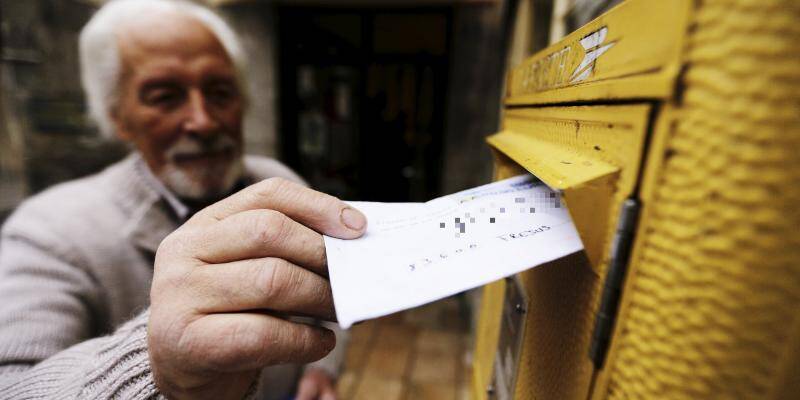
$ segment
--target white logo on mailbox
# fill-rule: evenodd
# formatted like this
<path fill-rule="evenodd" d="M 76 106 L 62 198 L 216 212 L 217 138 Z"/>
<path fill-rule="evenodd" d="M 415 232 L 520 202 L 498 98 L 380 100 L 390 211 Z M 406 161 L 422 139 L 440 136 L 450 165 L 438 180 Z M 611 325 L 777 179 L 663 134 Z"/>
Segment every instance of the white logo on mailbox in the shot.
<path fill-rule="evenodd" d="M 582 61 L 574 71 L 570 78 L 570 83 L 576 83 L 587 79 L 592 74 L 596 60 L 613 46 L 616 42 L 609 43 L 601 46 L 605 40 L 608 32 L 608 28 L 604 27 L 579 40 L 585 51 L 585 55 Z"/>

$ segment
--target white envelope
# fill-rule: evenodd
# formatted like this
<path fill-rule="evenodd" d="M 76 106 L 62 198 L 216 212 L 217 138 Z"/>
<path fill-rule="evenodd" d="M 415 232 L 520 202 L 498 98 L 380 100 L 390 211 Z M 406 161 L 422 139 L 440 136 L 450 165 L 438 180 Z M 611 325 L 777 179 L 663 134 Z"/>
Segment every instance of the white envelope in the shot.
<path fill-rule="evenodd" d="M 378 317 L 418 306 L 474 288 L 582 250 L 583 246 L 570 217 L 558 194 L 530 175 L 523 175 L 420 203 L 347 202 L 367 215 L 368 225 L 365 235 L 356 240 L 343 240 L 324 236 L 328 266 L 338 322 L 344 329 L 356 322 Z"/>

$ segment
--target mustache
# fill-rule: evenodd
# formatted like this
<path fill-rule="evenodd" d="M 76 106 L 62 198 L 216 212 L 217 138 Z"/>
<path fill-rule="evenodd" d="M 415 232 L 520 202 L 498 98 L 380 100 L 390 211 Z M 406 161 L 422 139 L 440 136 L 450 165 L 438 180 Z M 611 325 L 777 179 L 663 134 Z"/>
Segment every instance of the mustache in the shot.
<path fill-rule="evenodd" d="M 239 144 L 232 138 L 226 135 L 217 135 L 207 139 L 199 139 L 194 137 L 186 136 L 182 137 L 166 150 L 165 157 L 172 162 L 179 158 L 202 156 L 206 154 L 212 154 L 229 152 L 234 153 L 238 152 L 239 148 Z"/>

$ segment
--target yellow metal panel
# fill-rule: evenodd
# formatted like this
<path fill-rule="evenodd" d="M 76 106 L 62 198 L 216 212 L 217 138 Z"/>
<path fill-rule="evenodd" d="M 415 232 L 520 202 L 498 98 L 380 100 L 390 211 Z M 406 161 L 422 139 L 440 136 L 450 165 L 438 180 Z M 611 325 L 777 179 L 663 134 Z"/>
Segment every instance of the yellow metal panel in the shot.
<path fill-rule="evenodd" d="M 500 280 L 484 286 L 482 290 L 480 305 L 480 317 L 478 323 L 475 347 L 473 355 L 474 359 L 472 367 L 472 399 L 477 400 L 485 400 L 487 396 L 487 389 L 492 381 L 492 368 L 499 337 L 500 321 L 505 293 L 505 280 Z"/>
<path fill-rule="evenodd" d="M 550 186 L 563 191 L 565 201 L 584 241 L 590 262 L 581 254 L 521 273 L 521 279 L 529 299 L 523 350 L 520 359 L 515 399 L 586 399 L 594 370 L 587 355 L 601 283 L 601 271 L 606 263 L 603 256 L 610 241 L 614 217 L 621 201 L 633 192 L 641 158 L 651 107 L 646 104 L 632 105 L 514 109 L 505 114 L 503 131 L 489 138 L 489 142 L 497 151 L 497 170 L 512 173 L 524 167 Z M 492 316 L 482 315 L 482 324 L 495 321 L 499 313 Z M 497 343 L 494 339 L 490 351 L 493 355 Z"/>
<path fill-rule="evenodd" d="M 587 355 L 602 281 L 594 272 L 583 254 L 578 254 L 546 264 L 520 274 L 529 301 L 522 353 L 520 359 L 514 398 L 518 400 L 550 399 L 569 400 L 583 400 L 587 398 L 594 368 Z"/>
<path fill-rule="evenodd" d="M 650 110 L 650 106 L 646 104 L 637 105 L 558 107 L 513 109 L 506 112 L 504 119 L 504 131 L 488 138 L 490 144 L 553 188 L 563 191 L 566 204 L 577 227 L 592 265 L 599 274 L 604 270 L 605 256 L 613 227 L 609 220 L 615 215 L 621 201 L 633 192 L 640 164 Z"/>
<path fill-rule="evenodd" d="M 619 168 L 600 160 L 594 159 L 582 154 L 567 146 L 560 146 L 529 134 L 524 134 L 512 131 L 503 131 L 489 138 L 490 144 L 507 156 L 518 162 L 552 188 L 563 192 L 564 200 L 568 207 L 592 262 L 599 270 L 605 241 L 605 229 L 614 198 Z M 595 206 L 589 209 L 580 205 L 589 202 Z"/>
<path fill-rule="evenodd" d="M 513 106 L 539 104 L 551 104 L 581 101 L 590 101 L 604 99 L 618 100 L 629 99 L 645 99 L 664 98 L 674 94 L 674 84 L 673 79 L 676 75 L 670 70 L 669 75 L 665 72 L 653 73 L 622 79 L 613 79 L 595 82 L 582 86 L 570 86 L 556 90 L 519 95 L 505 99 L 506 106 Z"/>
<path fill-rule="evenodd" d="M 533 57 L 510 75 L 508 105 L 534 105 L 541 108 L 508 108 L 502 132 L 490 139 L 498 154 L 498 170 L 513 171 L 518 163 L 562 192 L 586 246 L 591 265 L 576 258 L 567 259 L 520 274 L 530 302 L 515 399 L 585 398 L 593 371 L 586 355 L 613 225 L 621 199 L 637 195 L 643 205 L 617 322 L 605 366 L 594 378 L 593 398 L 792 398 L 800 389 L 800 266 L 800 155 L 800 68 L 800 4 L 793 0 L 733 0 L 675 1 L 629 0 L 554 46 Z M 653 108 L 639 114 L 624 110 L 625 105 L 597 105 L 609 100 L 648 101 Z M 583 79 L 573 82 L 574 73 L 589 52 L 604 49 Z M 644 132 L 652 131 L 645 168 L 641 172 Z M 587 107 L 551 107 L 558 102 L 587 103 Z M 586 52 L 580 41 L 594 36 L 595 45 Z"/>
<path fill-rule="evenodd" d="M 619 171 L 619 168 L 600 160 L 592 158 L 574 148 L 550 142 L 534 135 L 510 131 L 503 131 L 487 139 L 491 145 L 535 173 L 542 180 L 554 189 L 563 190 L 574 187 Z"/>
<path fill-rule="evenodd" d="M 588 393 L 592 372 L 591 364 L 586 356 L 597 297 L 601 282 L 582 253 L 523 273 L 520 278 L 529 300 L 523 339 L 524 344 L 520 358 L 515 399 L 585 399 Z M 497 347 L 505 290 L 504 281 L 491 284 L 483 289 L 477 335 L 472 384 L 474 400 L 486 400 L 486 389 L 492 378 L 492 366 Z M 496 180 L 525 172 L 520 165 L 498 151 L 495 151 Z"/>
<path fill-rule="evenodd" d="M 674 82 L 680 70 L 680 57 L 689 20 L 691 0 L 631 0 L 622 3 L 617 7 L 569 35 L 559 42 L 536 54 L 509 74 L 507 105 L 552 103 L 556 102 L 642 98 L 666 98 L 672 96 Z"/>
<path fill-rule="evenodd" d="M 800 25 L 800 4 L 792 0 L 753 1 L 711 0 L 697 3 L 695 23 L 687 48 L 683 100 L 668 106 L 659 118 L 650 148 L 641 194 L 644 207 L 607 367 L 594 393 L 595 398 L 790 398 L 798 396 L 798 338 L 800 322 L 800 184 L 800 111 Z"/>
<path fill-rule="evenodd" d="M 484 400 L 488 397 L 486 391 L 492 380 L 492 369 L 499 336 L 500 322 L 505 294 L 505 280 L 500 280 L 485 286 L 482 290 L 479 315 L 474 352 L 473 354 L 474 360 L 472 368 L 472 400 Z M 500 180 L 524 173 L 524 169 L 500 153 L 494 151 L 495 163 L 494 180 Z"/>

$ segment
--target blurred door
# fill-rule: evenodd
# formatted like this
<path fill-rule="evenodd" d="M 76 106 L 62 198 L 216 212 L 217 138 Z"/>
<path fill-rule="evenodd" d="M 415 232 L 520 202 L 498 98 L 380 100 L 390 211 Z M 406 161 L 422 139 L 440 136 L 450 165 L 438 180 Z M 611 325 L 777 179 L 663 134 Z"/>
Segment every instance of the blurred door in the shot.
<path fill-rule="evenodd" d="M 305 177 L 316 188 L 344 198 L 379 201 L 415 201 L 426 200 L 438 194 L 441 162 L 451 11 L 446 8 L 411 10 L 322 9 L 286 7 L 279 10 L 279 29 L 281 92 L 281 139 L 282 158 Z"/>

